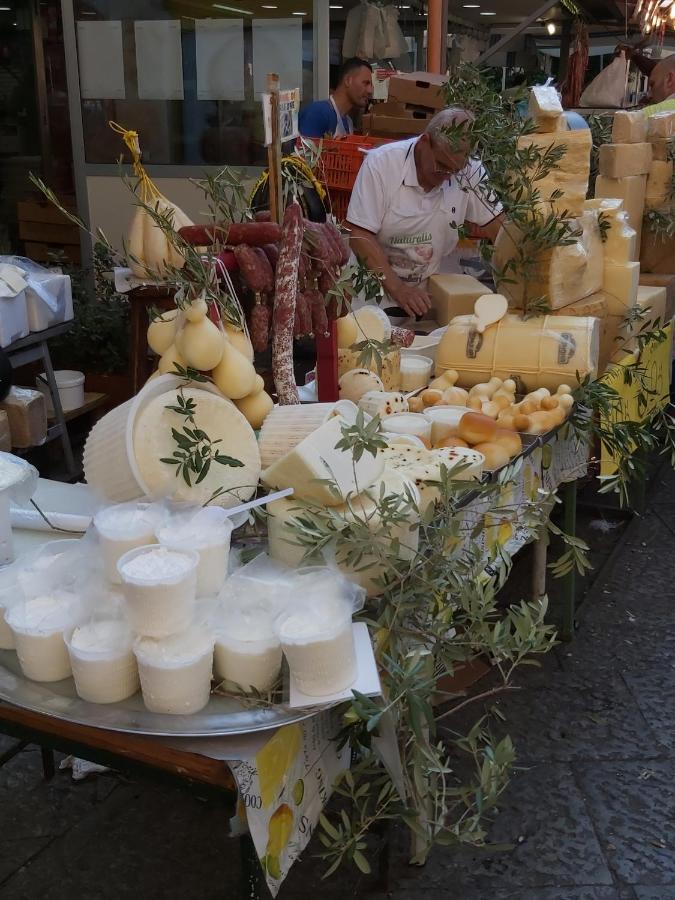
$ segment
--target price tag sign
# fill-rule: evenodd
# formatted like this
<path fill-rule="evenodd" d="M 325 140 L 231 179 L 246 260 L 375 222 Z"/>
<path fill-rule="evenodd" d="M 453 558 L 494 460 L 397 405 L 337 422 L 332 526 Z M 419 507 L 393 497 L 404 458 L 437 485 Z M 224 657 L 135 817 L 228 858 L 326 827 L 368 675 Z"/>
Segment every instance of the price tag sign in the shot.
<path fill-rule="evenodd" d="M 298 123 L 300 100 L 300 88 L 289 90 L 279 91 L 279 137 L 282 144 L 290 140 L 294 140 L 299 136 Z M 271 94 L 263 92 L 262 97 L 265 134 L 265 146 L 270 146 L 272 142 L 272 123 Z"/>

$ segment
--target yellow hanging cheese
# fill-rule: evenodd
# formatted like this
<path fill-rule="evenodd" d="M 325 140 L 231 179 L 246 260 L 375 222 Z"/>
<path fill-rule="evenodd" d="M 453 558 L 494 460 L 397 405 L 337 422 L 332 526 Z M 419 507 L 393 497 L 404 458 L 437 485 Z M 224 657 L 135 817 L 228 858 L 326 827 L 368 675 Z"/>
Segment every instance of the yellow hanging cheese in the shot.
<path fill-rule="evenodd" d="M 176 331 L 178 312 L 177 308 L 163 313 L 152 321 L 148 327 L 147 336 L 148 345 L 153 352 L 160 356 L 165 353 L 174 342 Z"/>
<path fill-rule="evenodd" d="M 252 393 L 256 384 L 256 372 L 253 366 L 228 340 L 222 343 L 222 356 L 218 364 L 213 368 L 212 377 L 215 384 L 224 395 L 233 400 L 240 400 Z"/>
<path fill-rule="evenodd" d="M 225 344 L 220 329 L 211 321 L 207 317 L 195 322 L 188 321 L 176 336 L 176 345 L 188 364 L 192 368 L 202 371 L 209 371 L 217 367 L 223 356 Z"/>

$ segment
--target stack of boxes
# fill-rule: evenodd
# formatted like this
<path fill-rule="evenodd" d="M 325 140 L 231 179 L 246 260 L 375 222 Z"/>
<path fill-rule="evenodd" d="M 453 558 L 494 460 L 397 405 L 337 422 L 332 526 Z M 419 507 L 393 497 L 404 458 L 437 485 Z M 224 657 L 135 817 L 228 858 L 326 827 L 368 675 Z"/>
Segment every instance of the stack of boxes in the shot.
<path fill-rule="evenodd" d="M 444 76 L 423 72 L 414 73 L 393 75 L 389 80 L 388 99 L 383 103 L 376 103 L 369 114 L 364 115 L 362 122 L 363 133 L 392 138 L 404 138 L 421 134 L 432 116 L 446 106 L 442 88 L 448 79 Z"/>

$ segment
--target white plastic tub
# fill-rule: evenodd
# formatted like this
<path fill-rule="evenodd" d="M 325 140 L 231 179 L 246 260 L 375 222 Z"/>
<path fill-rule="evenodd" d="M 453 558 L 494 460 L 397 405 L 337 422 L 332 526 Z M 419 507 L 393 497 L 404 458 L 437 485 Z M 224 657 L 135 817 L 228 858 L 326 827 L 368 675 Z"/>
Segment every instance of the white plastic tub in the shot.
<path fill-rule="evenodd" d="M 82 407 L 84 403 L 84 387 L 85 375 L 81 372 L 74 370 L 56 370 L 54 373 L 62 408 L 64 412 Z M 49 414 L 53 414 L 53 405 L 45 373 L 43 371 L 36 379 L 36 386 L 45 395 Z"/>

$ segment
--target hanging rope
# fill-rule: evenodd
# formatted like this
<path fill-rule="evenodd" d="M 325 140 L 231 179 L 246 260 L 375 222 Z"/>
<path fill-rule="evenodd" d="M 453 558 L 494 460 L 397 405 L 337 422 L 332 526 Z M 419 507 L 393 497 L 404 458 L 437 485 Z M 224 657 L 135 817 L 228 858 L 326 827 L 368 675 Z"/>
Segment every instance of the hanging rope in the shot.
<path fill-rule="evenodd" d="M 127 129 L 113 121 L 109 121 L 109 125 L 113 131 L 122 136 L 123 141 L 131 154 L 133 171 L 138 181 L 136 192 L 143 203 L 153 206 L 159 199 L 168 202 L 149 176 L 142 165 L 139 139 L 136 131 Z"/>

